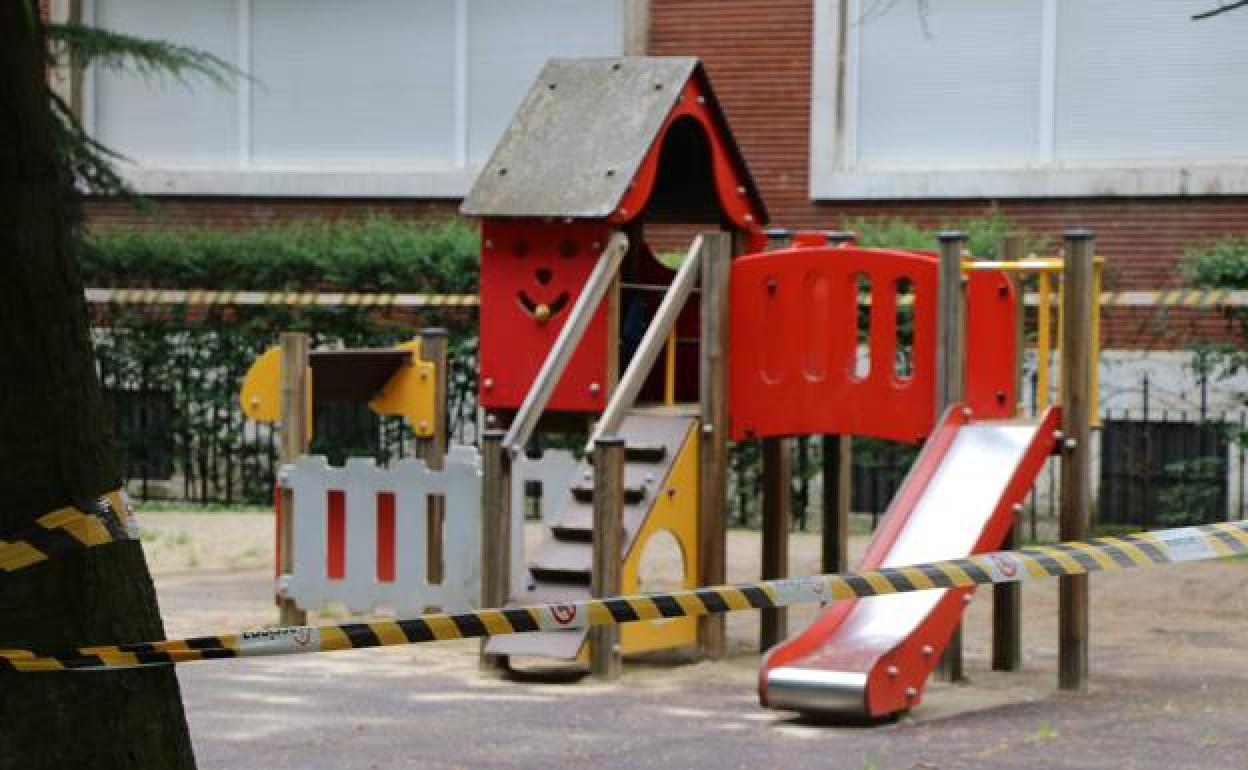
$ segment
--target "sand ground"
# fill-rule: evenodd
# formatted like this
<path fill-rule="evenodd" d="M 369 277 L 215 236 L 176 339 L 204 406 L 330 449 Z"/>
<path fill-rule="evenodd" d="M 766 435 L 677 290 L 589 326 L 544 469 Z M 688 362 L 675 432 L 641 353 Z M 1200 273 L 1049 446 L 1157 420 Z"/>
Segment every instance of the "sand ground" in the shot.
<path fill-rule="evenodd" d="M 971 606 L 965 628 L 968 684 L 932 684 L 921 707 L 896 723 L 868 728 L 814 726 L 758 707 L 754 690 L 758 661 L 756 612 L 729 615 L 730 655 L 721 662 L 634 661 L 617 683 L 518 683 L 480 675 L 473 642 L 445 643 L 277 659 L 189 664 L 178 669 L 197 753 L 203 768 L 234 768 L 258 762 L 277 768 L 496 767 L 664 767 L 1001 768 L 1248 768 L 1248 730 L 1243 647 L 1248 635 L 1248 560 L 1237 560 L 1098 575 L 1092 578 L 1092 687 L 1084 696 L 1056 692 L 1056 583 L 1036 582 L 1024 585 L 1024 672 L 1006 674 L 989 671 L 991 601 L 985 589 Z M 139 514 L 170 637 L 272 624 L 272 518 L 265 514 Z M 758 533 L 733 531 L 728 542 L 731 581 L 757 577 Z M 811 574 L 818 566 L 818 537 L 795 534 L 790 552 L 793 574 Z M 799 629 L 815 615 L 811 608 L 794 608 L 789 628 Z M 661 552 L 651 562 L 658 583 L 671 566 Z M 856 537 L 855 552 L 867 541 Z"/>

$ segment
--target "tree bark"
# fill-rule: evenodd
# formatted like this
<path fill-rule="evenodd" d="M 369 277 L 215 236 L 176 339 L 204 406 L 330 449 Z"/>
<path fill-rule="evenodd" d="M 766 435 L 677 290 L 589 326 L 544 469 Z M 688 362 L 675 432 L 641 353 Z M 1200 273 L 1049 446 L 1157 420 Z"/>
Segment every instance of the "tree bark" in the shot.
<path fill-rule="evenodd" d="M 44 39 L 33 0 L 0 0 L 0 539 L 30 526 L 37 516 L 65 505 L 83 505 L 119 484 L 107 414 L 94 367 L 87 316 L 73 245 L 80 212 L 70 173 L 57 150 L 55 126 L 46 91 Z M 117 671 L 39 674 L 0 673 L 0 768 L 192 768 L 194 763 L 176 677 L 170 666 Z M 84 645 L 147 641 L 164 637 L 152 581 L 137 541 L 123 541 L 59 557 L 16 573 L 0 574 L 0 648 L 65 651 Z"/>

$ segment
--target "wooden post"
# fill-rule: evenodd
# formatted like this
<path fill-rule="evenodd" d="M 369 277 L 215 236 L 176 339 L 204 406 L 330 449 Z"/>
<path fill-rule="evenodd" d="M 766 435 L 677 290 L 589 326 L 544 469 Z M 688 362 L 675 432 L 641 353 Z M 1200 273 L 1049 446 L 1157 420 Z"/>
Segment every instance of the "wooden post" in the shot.
<path fill-rule="evenodd" d="M 765 580 L 788 577 L 788 545 L 791 520 L 791 485 L 792 469 L 790 440 L 782 438 L 767 438 L 762 441 L 763 485 L 763 506 L 761 578 Z M 760 652 L 764 652 L 787 637 L 787 608 L 771 608 L 760 610 Z"/>
<path fill-rule="evenodd" d="M 699 497 L 698 520 L 701 586 L 726 583 L 726 496 L 728 455 L 727 382 L 728 325 L 727 320 L 729 277 L 732 242 L 730 233 L 704 233 L 701 305 L 700 394 Z M 722 614 L 702 616 L 699 622 L 699 645 L 703 656 L 714 659 L 722 657 L 726 648 L 724 618 Z"/>
<path fill-rule="evenodd" d="M 432 470 L 444 469 L 448 442 L 446 409 L 447 401 L 447 330 L 439 327 L 429 327 L 421 330 L 421 358 L 434 364 L 434 414 L 431 437 L 425 441 L 422 450 L 426 466 Z M 431 585 L 440 585 L 444 577 L 444 530 L 446 509 L 444 496 L 437 495 L 428 497 L 426 553 L 427 579 Z"/>
<path fill-rule="evenodd" d="M 481 604 L 483 608 L 500 608 L 507 602 L 510 592 L 510 554 L 511 550 L 510 491 L 510 455 L 504 444 L 505 432 L 498 430 L 488 430 L 483 433 L 481 442 L 482 464 L 482 479 Z M 506 670 L 508 663 L 506 656 L 485 654 L 486 638 L 481 643 L 481 667 L 486 670 Z"/>
<path fill-rule="evenodd" d="M 1090 422 L 1093 394 L 1088 392 L 1092 338 L 1094 237 L 1088 230 L 1069 230 L 1064 234 L 1065 250 L 1062 278 L 1061 383 L 1064 444 L 1060 460 L 1061 486 L 1059 531 L 1061 541 L 1082 540 L 1088 536 L 1090 504 Z M 1087 684 L 1089 611 L 1087 574 L 1059 578 L 1059 688 L 1065 690 L 1084 690 Z"/>
<path fill-rule="evenodd" d="M 825 435 L 822 439 L 822 475 L 823 479 L 822 498 L 821 569 L 824 575 L 849 571 L 849 554 L 852 453 L 852 440 L 851 436 Z"/>
<path fill-rule="evenodd" d="M 623 498 L 625 442 L 621 437 L 609 436 L 597 439 L 594 446 L 593 513 L 593 559 L 591 589 L 592 597 L 599 598 L 618 596 L 621 590 L 623 526 Z M 590 668 L 594 676 L 608 680 L 618 678 L 622 668 L 619 646 L 619 627 L 614 625 L 592 627 L 589 636 Z"/>
<path fill-rule="evenodd" d="M 283 466 L 293 463 L 307 452 L 310 441 L 311 400 L 309 376 L 309 339 L 306 333 L 282 333 L 279 338 L 281 361 L 280 389 L 281 428 L 279 450 L 279 463 Z M 279 577 L 291 574 L 293 567 L 293 533 L 294 523 L 293 492 L 288 486 L 280 489 L 280 515 L 278 523 L 278 545 L 279 561 L 277 570 Z M 307 624 L 307 613 L 296 606 L 294 600 L 278 595 L 279 623 L 284 626 Z"/>
<path fill-rule="evenodd" d="M 852 465 L 852 436 L 825 435 L 822 439 L 822 521 L 821 544 L 821 571 L 825 574 L 845 572 L 850 569 L 849 554 Z M 836 231 L 826 232 L 828 243 L 837 246 L 856 243 L 857 235 L 854 231 Z"/>
<path fill-rule="evenodd" d="M 763 485 L 761 566 L 760 577 L 765 580 L 788 577 L 788 547 L 792 516 L 790 482 L 792 474 L 791 441 L 783 438 L 762 439 L 762 466 Z M 772 608 L 760 610 L 759 650 L 764 652 L 787 638 L 787 608 Z M 787 246 L 791 233 L 776 233 L 772 241 L 779 247 Z"/>
<path fill-rule="evenodd" d="M 1022 667 L 1022 587 L 1020 583 L 994 584 L 993 594 L 992 670 L 1000 671 L 1019 671 Z M 1015 309 L 1015 337 L 1017 356 L 1015 370 L 1016 393 L 1021 393 L 1022 378 L 1021 371 L 1023 332 L 1023 287 L 1018 279 L 1011 279 L 1016 290 Z M 1016 261 L 1022 258 L 1022 238 L 1015 234 L 1006 235 L 1002 244 L 1001 257 L 1008 261 Z M 1019 547 L 1019 533 L 1021 522 L 1016 508 L 1013 521 L 1002 547 L 1011 551 Z"/>
<path fill-rule="evenodd" d="M 940 256 L 940 268 L 938 294 L 938 309 L 936 403 L 938 417 L 950 406 L 963 401 L 965 388 L 965 297 L 961 260 L 966 241 L 966 233 L 947 231 L 939 234 Z M 963 660 L 962 630 L 960 623 L 944 652 L 936 673 L 944 681 L 961 681 L 965 679 Z"/>
<path fill-rule="evenodd" d="M 942 412 L 950 406 L 963 400 L 965 388 L 965 305 L 964 282 L 961 265 L 961 257 L 966 244 L 966 233 L 947 231 L 939 233 L 940 253 L 940 267 L 938 295 L 938 339 L 936 389 L 936 404 L 938 412 Z"/>

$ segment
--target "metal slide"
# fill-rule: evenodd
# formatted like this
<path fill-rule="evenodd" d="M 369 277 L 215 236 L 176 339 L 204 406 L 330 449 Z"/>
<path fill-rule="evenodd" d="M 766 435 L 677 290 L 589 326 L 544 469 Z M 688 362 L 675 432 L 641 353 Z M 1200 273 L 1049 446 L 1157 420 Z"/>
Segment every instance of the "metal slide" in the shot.
<path fill-rule="evenodd" d="M 937 589 L 832 603 L 809 628 L 769 651 L 760 673 L 760 700 L 767 707 L 813 714 L 876 718 L 913 708 L 919 702 L 926 681 L 956 629 L 972 589 Z M 949 559 L 999 548 L 1008 532 L 1016 504 L 1021 503 L 1056 444 L 1057 412 L 1052 408 L 1038 420 L 972 421 L 960 407 L 949 410 L 929 439 L 891 505 L 862 561 L 861 569 L 904 566 Z"/>

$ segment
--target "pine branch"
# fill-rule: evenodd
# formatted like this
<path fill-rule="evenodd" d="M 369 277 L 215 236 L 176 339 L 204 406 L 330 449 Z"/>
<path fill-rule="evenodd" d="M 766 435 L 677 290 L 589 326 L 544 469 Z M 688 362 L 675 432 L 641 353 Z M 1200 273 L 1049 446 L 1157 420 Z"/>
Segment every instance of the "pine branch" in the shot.
<path fill-rule="evenodd" d="M 91 65 L 117 71 L 131 71 L 147 77 L 168 75 L 184 83 L 189 75 L 201 76 L 217 86 L 228 88 L 232 86 L 235 78 L 249 76 L 230 63 L 212 53 L 191 47 L 158 40 L 137 37 L 99 28 L 73 23 L 49 23 L 46 27 L 46 35 L 49 42 L 49 54 L 53 64 L 63 63 L 67 58 L 74 67 L 85 68 Z"/>
<path fill-rule="evenodd" d="M 1218 7 L 1210 10 L 1195 14 L 1190 19 L 1196 21 L 1207 19 L 1243 7 L 1248 6 L 1248 0 L 1238 0 L 1226 5 L 1221 5 Z"/>
<path fill-rule="evenodd" d="M 71 107 L 51 87 L 47 91 L 56 119 L 54 123 L 56 134 L 54 141 L 62 159 L 61 166 L 73 175 L 75 181 L 90 194 L 127 198 L 141 205 L 141 200 L 133 189 L 113 166 L 117 162 L 125 162 L 129 159 L 101 144 L 87 134 Z"/>
<path fill-rule="evenodd" d="M 185 84 L 190 76 L 202 77 L 218 87 L 230 88 L 237 77 L 250 77 L 230 63 L 212 53 L 191 47 L 158 40 L 147 39 L 74 23 L 48 23 L 45 28 L 50 66 L 65 64 L 80 70 L 93 65 L 107 70 L 133 72 L 146 77 L 169 76 Z M 55 140 L 65 169 L 73 175 L 74 182 L 88 194 L 128 198 L 140 208 L 150 204 L 135 191 L 116 169 L 115 164 L 129 160 L 89 136 L 71 107 L 54 91 L 48 88 L 48 97 L 57 118 Z"/>

